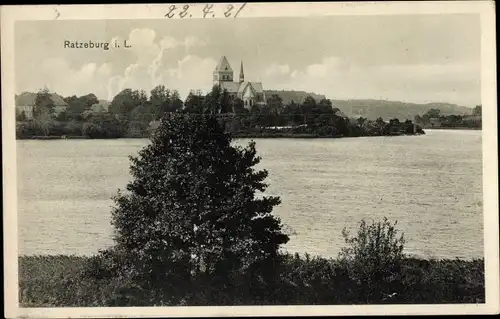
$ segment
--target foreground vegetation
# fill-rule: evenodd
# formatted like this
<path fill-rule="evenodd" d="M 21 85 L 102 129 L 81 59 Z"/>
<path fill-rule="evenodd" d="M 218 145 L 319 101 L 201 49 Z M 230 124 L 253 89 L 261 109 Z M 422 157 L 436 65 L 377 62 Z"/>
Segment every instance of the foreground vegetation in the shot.
<path fill-rule="evenodd" d="M 400 303 L 466 303 L 484 302 L 484 261 L 427 261 L 408 258 L 404 252 L 405 238 L 388 219 L 369 224 L 362 220 L 355 235 L 343 230 L 346 246 L 336 259 L 281 254 L 280 247 L 290 241 L 279 218 L 272 214 L 273 208 L 280 204 L 281 198 L 274 196 L 255 196 L 266 192 L 268 171 L 254 169 L 260 161 L 253 141 L 245 147 L 234 145 L 217 108 L 211 108 L 203 117 L 180 111 L 165 115 L 148 144 L 130 162 L 131 181 L 126 185 L 126 192 L 119 191 L 114 198 L 115 206 L 111 212 L 114 229 L 114 245 L 91 257 L 54 256 L 20 257 L 20 300 L 24 306 L 115 306 L 335 304 Z"/>
<path fill-rule="evenodd" d="M 171 299 L 181 300 L 176 304 L 191 305 L 290 305 L 381 304 L 385 303 L 420 304 L 453 303 L 485 303 L 484 276 L 484 260 L 428 260 L 409 258 L 402 260 L 400 269 L 393 277 L 370 286 L 365 282 L 359 282 L 353 279 L 346 268 L 337 260 L 318 257 L 291 255 L 280 255 L 283 261 L 278 279 L 271 283 L 259 282 L 259 278 L 247 278 L 230 284 L 224 283 L 217 283 L 207 278 L 194 278 L 184 283 L 180 290 L 185 291 L 194 286 L 189 293 Z M 170 303 L 150 299 L 147 293 L 126 282 L 108 278 L 97 279 L 86 273 L 98 257 L 61 256 L 19 256 L 19 273 L 20 303 L 21 307 L 118 306 L 150 306 Z"/>

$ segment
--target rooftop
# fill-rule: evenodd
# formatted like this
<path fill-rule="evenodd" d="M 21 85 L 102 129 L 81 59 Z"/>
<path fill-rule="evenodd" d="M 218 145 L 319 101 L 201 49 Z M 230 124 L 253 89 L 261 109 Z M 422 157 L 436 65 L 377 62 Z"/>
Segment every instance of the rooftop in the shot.
<path fill-rule="evenodd" d="M 222 56 L 219 61 L 215 69 L 215 72 L 222 71 L 233 72 L 233 71 L 226 57 L 224 56 Z"/>
<path fill-rule="evenodd" d="M 38 93 L 28 92 L 24 92 L 19 95 L 15 95 L 15 102 L 16 106 L 34 106 L 37 94 Z M 50 94 L 50 98 L 56 107 L 61 106 L 67 106 L 67 104 L 63 99 L 62 97 L 54 93 L 48 93 Z"/>

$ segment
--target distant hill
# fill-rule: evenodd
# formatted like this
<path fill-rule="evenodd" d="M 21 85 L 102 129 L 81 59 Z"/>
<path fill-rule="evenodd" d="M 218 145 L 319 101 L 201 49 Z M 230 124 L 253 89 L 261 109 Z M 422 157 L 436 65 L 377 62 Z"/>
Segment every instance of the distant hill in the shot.
<path fill-rule="evenodd" d="M 409 103 L 397 101 L 375 100 L 371 99 L 355 100 L 338 100 L 332 99 L 331 101 L 333 106 L 337 108 L 349 117 L 355 117 L 362 116 L 370 119 L 374 119 L 381 117 L 385 120 L 393 118 L 413 120 L 416 115 L 422 115 L 430 109 L 440 109 L 442 115 L 468 115 L 472 114 L 472 108 L 448 103 L 429 103 L 425 104 Z"/>
<path fill-rule="evenodd" d="M 431 103 L 423 104 L 371 99 L 358 99 L 342 100 L 330 99 L 333 106 L 337 108 L 348 117 L 357 117 L 362 116 L 371 119 L 376 119 L 381 116 L 385 121 L 393 118 L 413 120 L 416 115 L 422 115 L 432 108 L 441 110 L 442 115 L 472 115 L 472 108 L 448 103 Z M 325 95 L 317 94 L 303 91 L 271 90 L 266 90 L 265 93 L 268 98 L 275 93 L 282 98 L 284 106 L 292 101 L 301 104 L 308 95 L 319 101 L 325 98 Z"/>
<path fill-rule="evenodd" d="M 296 103 L 302 103 L 307 96 L 309 95 L 315 99 L 317 101 L 319 101 L 326 98 L 325 95 L 321 95 L 313 93 L 302 91 L 290 91 L 280 90 L 282 91 L 276 90 L 264 90 L 265 93 L 267 98 L 274 94 L 280 96 L 283 101 L 283 105 L 285 105 L 289 104 L 293 101 Z"/>

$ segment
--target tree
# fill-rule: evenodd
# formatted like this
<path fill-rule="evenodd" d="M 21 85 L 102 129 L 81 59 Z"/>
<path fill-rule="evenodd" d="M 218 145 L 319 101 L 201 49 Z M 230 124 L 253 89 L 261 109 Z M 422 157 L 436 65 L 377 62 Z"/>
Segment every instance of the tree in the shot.
<path fill-rule="evenodd" d="M 440 116 L 440 109 L 429 109 L 426 114 L 428 117 L 429 118 L 439 118 Z"/>
<path fill-rule="evenodd" d="M 34 108 L 33 111 L 33 115 L 36 119 L 38 117 L 42 117 L 45 119 L 46 115 L 51 116 L 54 112 L 55 105 L 54 104 L 53 100 L 51 99 L 51 95 L 47 88 L 40 90 L 36 95 Z"/>
<path fill-rule="evenodd" d="M 337 110 L 335 112 L 332 103 L 329 99 L 321 99 L 317 106 L 318 112 L 324 114 L 335 114 L 335 113 L 340 110 L 338 108 L 334 108 Z"/>
<path fill-rule="evenodd" d="M 57 113 L 56 119 L 57 121 L 61 121 L 63 122 L 68 120 L 68 116 L 67 111 L 63 111 L 58 114 Z"/>
<path fill-rule="evenodd" d="M 141 90 L 141 91 L 129 89 L 124 89 L 114 97 L 109 107 L 110 112 L 114 114 L 120 114 L 118 115 L 128 116 L 131 111 L 138 106 L 143 104 L 147 102 L 147 97 L 145 91 Z"/>
<path fill-rule="evenodd" d="M 92 136 L 96 136 L 101 133 L 100 137 L 109 138 L 114 138 L 123 137 L 130 126 L 130 121 L 126 120 L 122 121 L 118 120 L 116 116 L 111 114 L 102 113 L 98 114 L 94 114 L 87 123 L 95 125 L 86 129 L 92 132 L 94 132 Z"/>
<path fill-rule="evenodd" d="M 151 138 L 151 143 L 139 152 L 138 157 L 131 157 L 131 173 L 134 180 L 127 185 L 127 193 L 119 192 L 115 199 L 116 207 L 112 213 L 112 223 L 116 230 L 116 245 L 112 251 L 121 253 L 109 254 L 120 260 L 110 264 L 120 265 L 119 270 L 111 272 L 134 278 L 151 295 L 157 293 L 162 296 L 182 295 L 180 299 L 185 298 L 184 288 L 199 276 L 227 283 L 233 274 L 263 272 L 268 271 L 278 255 L 278 247 L 288 241 L 288 236 L 282 233 L 280 220 L 271 214 L 273 208 L 281 202 L 278 197 L 255 197 L 256 192 L 263 192 L 267 186 L 264 181 L 268 171 L 257 171 L 253 168 L 261 160 L 256 155 L 255 143 L 250 143 L 246 148 L 231 145 L 231 136 L 224 132 L 224 124 L 218 121 L 217 115 L 200 116 L 177 112 L 165 116 Z M 178 298 L 169 303 L 180 302 Z"/>
<path fill-rule="evenodd" d="M 399 119 L 395 118 L 394 119 L 390 119 L 389 122 L 390 126 L 396 126 L 400 124 L 400 123 Z"/>
<path fill-rule="evenodd" d="M 232 107 L 232 102 L 228 92 L 224 89 L 218 85 L 214 85 L 210 93 L 208 93 L 205 100 L 205 104 L 204 109 L 206 113 L 213 114 L 229 113 L 233 112 Z"/>
<path fill-rule="evenodd" d="M 244 106 L 244 101 L 239 98 L 235 98 L 232 102 L 233 107 L 233 112 L 237 115 L 247 114 L 248 112 L 248 111 Z"/>
<path fill-rule="evenodd" d="M 304 124 L 310 125 L 314 123 L 317 111 L 317 109 L 316 100 L 312 97 L 308 95 L 304 100 L 302 104 L 302 112 L 304 120 Z"/>
<path fill-rule="evenodd" d="M 81 120 L 85 115 L 85 114 L 90 112 L 92 106 L 100 102 L 94 94 L 88 94 L 83 96 L 78 97 L 74 95 L 72 96 L 66 97 L 63 99 L 68 105 L 67 113 L 67 117 L 71 119 Z"/>
<path fill-rule="evenodd" d="M 90 110 L 92 106 L 99 103 L 99 101 L 95 94 L 91 93 L 80 97 L 77 99 L 79 100 L 81 105 L 83 108 L 82 112 L 79 113 L 82 113 Z"/>
<path fill-rule="evenodd" d="M 290 104 L 286 105 L 284 111 L 284 112 L 286 116 L 287 122 L 290 126 L 290 124 L 298 125 L 303 124 L 303 117 L 300 105 L 299 105 L 293 101 L 291 101 Z"/>
<path fill-rule="evenodd" d="M 20 111 L 22 112 L 16 112 L 16 121 L 21 122 L 25 121 L 26 119 L 26 115 L 24 110 Z"/>
<path fill-rule="evenodd" d="M 378 117 L 376 120 L 377 127 L 378 125 L 381 128 L 383 128 L 386 124 L 382 117 Z"/>
<path fill-rule="evenodd" d="M 150 101 L 147 101 L 142 103 L 133 109 L 129 114 L 129 120 L 127 129 L 127 133 L 132 136 L 142 136 L 146 135 L 149 127 L 149 123 L 155 119 L 155 114 L 154 116 L 153 108 Z"/>
<path fill-rule="evenodd" d="M 170 112 L 174 112 L 183 108 L 183 103 L 181 99 L 178 91 L 174 90 L 170 98 L 170 106 L 171 106 L 169 110 L 166 111 Z"/>
<path fill-rule="evenodd" d="M 282 98 L 278 95 L 276 94 L 272 94 L 267 100 L 267 104 L 272 111 L 272 112 L 276 114 L 280 114 L 283 108 L 283 102 Z"/>
<path fill-rule="evenodd" d="M 476 106 L 473 110 L 473 115 L 477 116 L 481 116 L 482 114 L 482 105 L 476 105 Z"/>
<path fill-rule="evenodd" d="M 99 124 L 93 123 L 84 123 L 82 127 L 82 136 L 84 136 L 90 138 L 101 138 L 106 136 L 106 133 L 104 129 Z"/>
<path fill-rule="evenodd" d="M 357 125 L 362 128 L 367 120 L 368 119 L 361 116 L 357 118 L 356 121 Z"/>
<path fill-rule="evenodd" d="M 54 126 L 54 120 L 52 114 L 51 114 L 47 112 L 40 112 L 35 119 L 34 123 L 37 128 L 38 131 L 45 136 L 48 136 Z"/>
<path fill-rule="evenodd" d="M 196 113 L 200 114 L 203 113 L 204 99 L 200 91 L 194 92 L 196 91 L 190 91 L 184 103 L 184 108 L 186 112 L 191 113 Z"/>
<path fill-rule="evenodd" d="M 170 98 L 171 92 L 163 85 L 159 85 L 151 90 L 150 99 L 152 112 L 154 113 L 156 119 L 159 119 L 166 112 L 170 109 Z"/>
<path fill-rule="evenodd" d="M 84 105 L 83 105 L 81 100 L 75 95 L 63 98 L 64 101 L 68 104 L 68 108 L 67 110 L 69 115 L 74 118 L 78 119 L 81 116 L 85 109 Z"/>

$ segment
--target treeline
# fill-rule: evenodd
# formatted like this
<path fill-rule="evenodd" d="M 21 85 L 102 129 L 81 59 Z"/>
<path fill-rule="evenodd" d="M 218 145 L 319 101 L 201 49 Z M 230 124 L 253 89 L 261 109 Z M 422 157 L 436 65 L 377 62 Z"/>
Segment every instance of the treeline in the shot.
<path fill-rule="evenodd" d="M 387 122 L 380 118 L 374 121 L 362 117 L 356 118 L 347 118 L 327 99 L 316 100 L 310 96 L 306 97 L 302 103 L 291 102 L 285 105 L 279 95 L 273 94 L 267 98 L 267 105 L 254 106 L 250 109 L 245 108 L 242 99 L 233 98 L 218 86 L 214 86 L 211 92 L 205 95 L 198 91 L 191 91 L 185 101 L 181 100 L 178 92 L 169 90 L 161 84 L 153 89 L 148 97 L 145 91 L 126 89 L 117 94 L 108 106 L 99 109 L 99 101 L 95 95 L 91 94 L 79 97 L 75 96 L 64 98 L 69 107 L 64 111 L 57 113 L 46 91 L 39 91 L 33 113 L 34 119 L 27 120 L 23 113 L 18 114 L 16 134 L 18 138 L 29 138 L 35 136 L 79 136 L 93 138 L 148 137 L 154 129 L 155 124 L 164 114 L 178 111 L 202 116 L 206 114 L 218 114 L 226 123 L 226 129 L 238 136 L 301 136 L 324 137 L 369 136 L 412 134 L 423 134 L 422 129 L 410 120 L 400 121 L 394 118 Z"/>
<path fill-rule="evenodd" d="M 431 109 L 421 116 L 419 115 L 415 116 L 414 122 L 426 128 L 459 128 L 480 129 L 482 126 L 482 105 L 477 105 L 472 111 L 472 115 L 450 115 L 446 116 L 441 114 L 440 109 Z"/>

